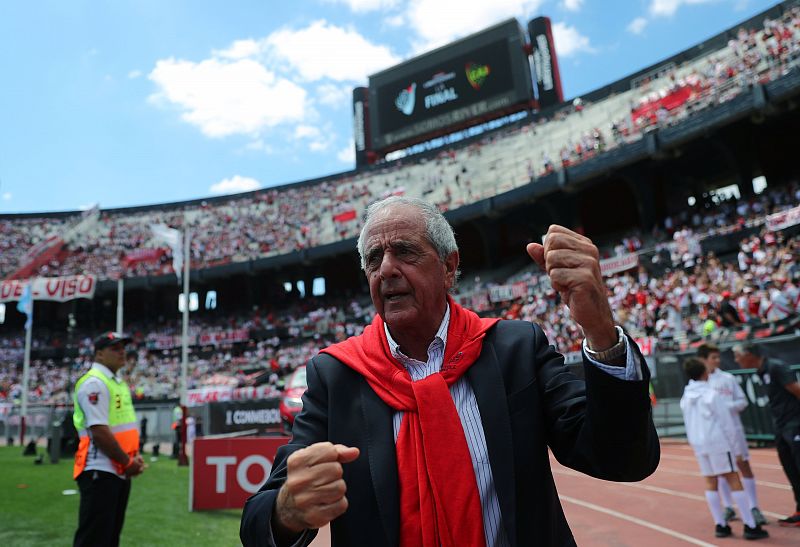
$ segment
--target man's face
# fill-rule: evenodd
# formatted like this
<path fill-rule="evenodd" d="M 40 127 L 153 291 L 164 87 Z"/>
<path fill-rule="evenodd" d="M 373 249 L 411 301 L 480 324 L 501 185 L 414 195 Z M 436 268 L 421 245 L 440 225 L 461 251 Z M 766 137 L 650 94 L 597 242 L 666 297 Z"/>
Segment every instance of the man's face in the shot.
<path fill-rule="evenodd" d="M 721 362 L 720 353 L 718 352 L 711 352 L 708 356 L 704 361 L 704 362 L 709 373 L 712 373 L 719 368 Z"/>
<path fill-rule="evenodd" d="M 734 351 L 734 358 L 736 362 L 740 368 L 745 369 L 759 368 L 758 360 L 756 356 L 750 353 L 746 352 L 740 352 Z"/>
<path fill-rule="evenodd" d="M 123 342 L 119 342 L 106 347 L 96 352 L 95 359 L 98 362 L 106 366 L 115 373 L 119 369 L 125 364 L 125 346 Z"/>
<path fill-rule="evenodd" d="M 446 293 L 453 284 L 458 263 L 458 253 L 454 252 L 443 263 L 427 236 L 424 218 L 414 206 L 398 205 L 383 211 L 371 221 L 368 231 L 365 235 L 365 271 L 369 284 L 372 300 L 377 312 L 386 323 L 394 336 L 418 332 L 433 335 L 441 322 L 446 306 Z"/>

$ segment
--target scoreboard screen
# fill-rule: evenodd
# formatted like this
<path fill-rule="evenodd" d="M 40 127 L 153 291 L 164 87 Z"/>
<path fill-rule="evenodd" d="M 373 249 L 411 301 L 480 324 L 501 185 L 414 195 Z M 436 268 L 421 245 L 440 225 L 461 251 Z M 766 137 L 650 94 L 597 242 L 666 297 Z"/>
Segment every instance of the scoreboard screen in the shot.
<path fill-rule="evenodd" d="M 471 120 L 505 112 L 517 106 L 530 104 L 533 96 L 529 62 L 523 48 L 525 43 L 522 30 L 516 20 L 512 19 L 484 31 L 369 77 L 370 119 L 372 148 L 376 150 L 389 150 L 422 140 L 426 135 L 465 125 Z"/>

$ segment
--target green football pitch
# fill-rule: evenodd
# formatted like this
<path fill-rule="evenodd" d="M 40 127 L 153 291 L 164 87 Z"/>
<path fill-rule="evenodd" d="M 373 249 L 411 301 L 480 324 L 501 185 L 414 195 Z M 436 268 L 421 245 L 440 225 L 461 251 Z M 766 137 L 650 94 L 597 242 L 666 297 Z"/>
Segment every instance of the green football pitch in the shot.
<path fill-rule="evenodd" d="M 62 459 L 56 464 L 51 464 L 46 454 L 42 465 L 34 465 L 34 457 L 22 455 L 22 448 L 18 446 L 0 447 L 0 546 L 70 546 L 77 523 L 79 494 L 65 495 L 65 491 L 78 489 L 72 478 L 72 459 Z M 175 460 L 162 457 L 153 462 L 148 454 L 144 459 L 149 466 L 144 474 L 134 479 L 121 540 L 121 546 L 230 546 L 241 545 L 238 536 L 240 510 L 202 512 L 188 512 L 189 467 L 178 467 Z M 44 455 L 44 449 L 40 447 L 38 452 Z"/>

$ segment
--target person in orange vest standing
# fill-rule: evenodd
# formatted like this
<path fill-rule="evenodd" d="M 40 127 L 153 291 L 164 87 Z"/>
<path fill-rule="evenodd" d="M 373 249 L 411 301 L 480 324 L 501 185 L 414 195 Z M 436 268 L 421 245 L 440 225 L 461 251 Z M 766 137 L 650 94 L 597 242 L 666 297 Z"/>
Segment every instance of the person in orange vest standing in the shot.
<path fill-rule="evenodd" d="M 128 386 L 117 374 L 125 363 L 125 346 L 131 339 L 121 333 L 107 332 L 94 339 L 94 362 L 90 370 L 75 385 L 73 421 L 80 439 L 74 465 L 73 474 L 80 491 L 79 525 L 74 537 L 74 546 L 118 546 L 131 487 L 131 478 L 143 473 L 145 466 L 139 451 L 139 428 Z"/>

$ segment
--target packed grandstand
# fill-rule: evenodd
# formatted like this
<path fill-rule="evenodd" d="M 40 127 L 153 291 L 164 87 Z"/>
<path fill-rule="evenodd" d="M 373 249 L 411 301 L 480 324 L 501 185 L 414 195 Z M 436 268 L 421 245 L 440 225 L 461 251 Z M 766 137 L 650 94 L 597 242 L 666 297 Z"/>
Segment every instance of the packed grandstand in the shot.
<path fill-rule="evenodd" d="M 249 193 L 201 201 L 112 210 L 95 209 L 83 212 L 0 216 L 0 279 L 93 274 L 109 288 L 113 281 L 172 276 L 172 252 L 153 237 L 151 224 L 163 224 L 191 231 L 191 269 L 201 271 L 244 263 L 247 274 L 280 283 L 285 271 L 273 262 L 257 273 L 247 265 L 279 256 L 301 267 L 314 259 L 303 252 L 339 243 L 337 260 L 351 260 L 364 208 L 387 194 L 421 197 L 454 214 L 478 206 L 477 224 L 494 223 L 493 199 L 521 189 L 563 185 L 570 171 L 585 163 L 586 168 L 674 129 L 686 128 L 744 97 L 756 97 L 767 85 L 793 82 L 800 91 L 800 8 L 788 1 L 781 10 L 753 25 L 733 29 L 699 54 L 679 56 L 629 80 L 628 87 L 576 99 L 550 111 L 530 115 L 457 144 L 348 173 Z M 768 188 L 698 193 L 694 204 L 656 208 L 662 214 L 616 231 L 587 234 L 598 243 L 605 258 L 626 260 L 626 267 L 608 274 L 609 299 L 619 324 L 651 348 L 678 349 L 704 338 L 723 340 L 792 332 L 800 311 L 800 247 L 792 219 L 800 198 L 797 169 L 770 176 Z M 270 299 L 192 315 L 189 389 L 209 385 L 270 386 L 268 393 L 279 394 L 280 380 L 330 342 L 358 333 L 374 314 L 365 285 L 353 281 L 346 291 L 329 291 L 324 295 L 300 294 L 290 287 L 291 298 Z M 540 271 L 524 261 L 487 260 L 466 269 L 454 297 L 482 314 L 530 320 L 542 324 L 551 342 L 565 354 L 579 350 L 580 332 Z M 51 310 L 34 329 L 29 401 L 65 404 L 70 389 L 91 361 L 91 339 L 102 325 L 85 319 L 66 328 L 68 312 Z M 125 328 L 136 340 L 126 370 L 131 388 L 138 399 L 176 398 L 180 387 L 180 323 L 177 315 L 137 313 L 126 319 Z M 0 402 L 20 399 L 24 334 L 21 327 L 3 329 L 0 335 Z M 97 307 L 78 313 L 68 317 L 97 315 Z M 527 204 L 524 200 L 513 205 L 518 216 Z"/>

